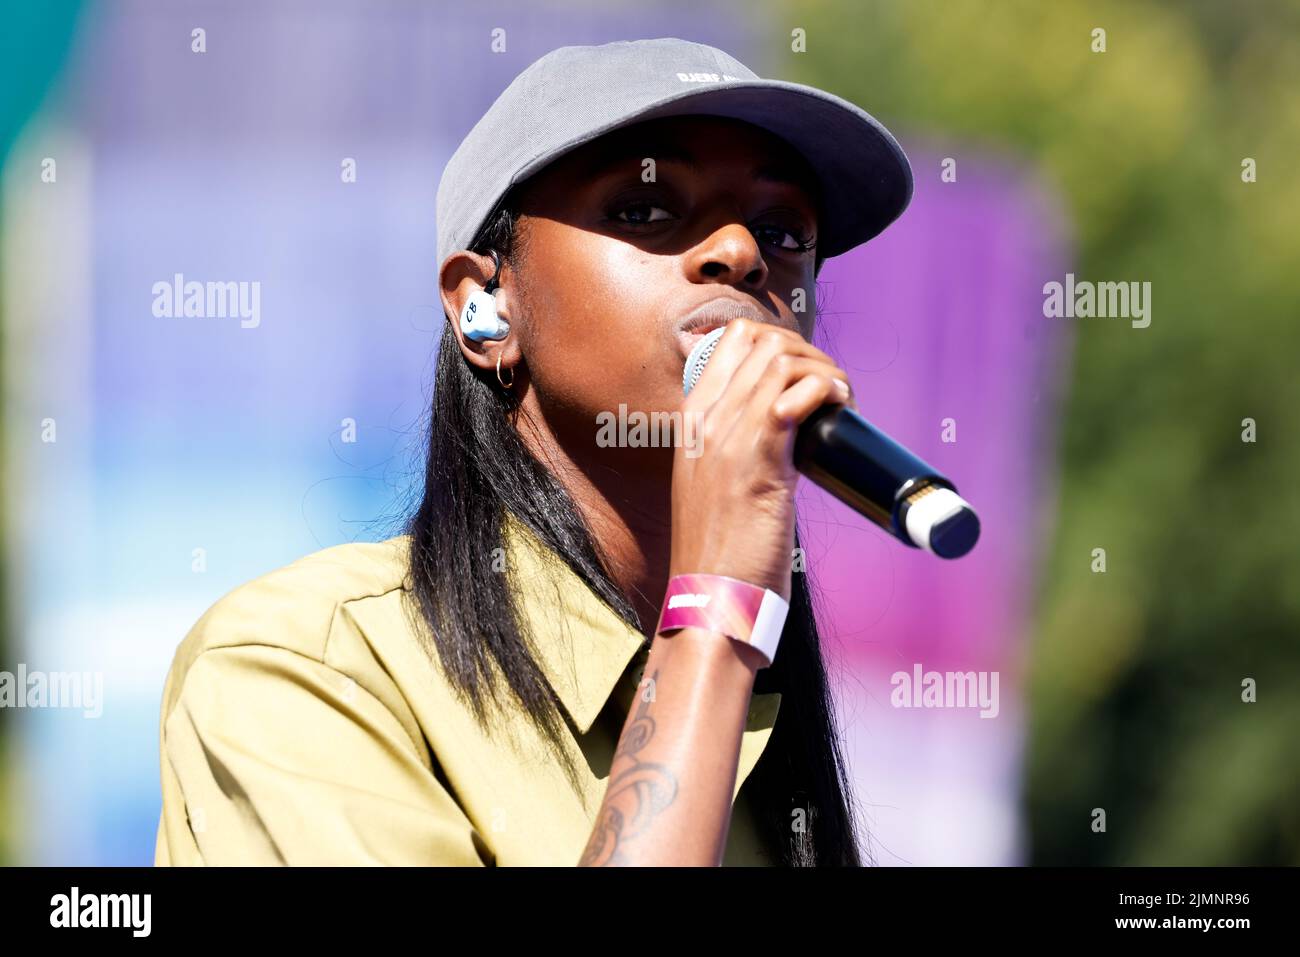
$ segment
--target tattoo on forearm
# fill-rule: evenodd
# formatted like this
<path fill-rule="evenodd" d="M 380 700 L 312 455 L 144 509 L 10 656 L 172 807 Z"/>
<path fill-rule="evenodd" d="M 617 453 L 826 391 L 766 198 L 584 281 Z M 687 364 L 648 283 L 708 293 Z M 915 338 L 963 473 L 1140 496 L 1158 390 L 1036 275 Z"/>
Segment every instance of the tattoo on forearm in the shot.
<path fill-rule="evenodd" d="M 653 738 L 656 727 L 651 711 L 654 701 L 642 698 L 632 722 L 623 733 L 611 764 L 611 781 L 591 838 L 580 862 L 580 866 L 625 866 L 632 863 L 624 852 L 627 842 L 645 830 L 661 812 L 673 802 L 678 792 L 677 779 L 665 764 L 640 760 L 637 755 Z M 658 669 L 647 681 L 657 683 Z"/>

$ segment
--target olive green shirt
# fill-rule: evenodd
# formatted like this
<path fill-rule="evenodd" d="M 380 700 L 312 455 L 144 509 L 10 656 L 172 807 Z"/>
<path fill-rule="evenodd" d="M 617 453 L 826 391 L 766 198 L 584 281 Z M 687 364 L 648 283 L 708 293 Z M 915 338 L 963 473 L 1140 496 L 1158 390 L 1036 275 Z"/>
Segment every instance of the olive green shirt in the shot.
<path fill-rule="evenodd" d="M 157 865 L 577 865 L 605 794 L 612 757 L 639 685 L 650 641 L 628 626 L 526 528 L 511 519 L 507 523 L 503 560 L 535 636 L 537 661 L 567 712 L 564 744 L 581 776 L 581 793 L 574 790 L 551 747 L 502 684 L 506 711 L 485 730 L 446 680 L 420 619 L 410 611 L 408 536 L 325 548 L 233 589 L 204 613 L 178 647 L 164 687 L 160 731 L 162 803 L 155 858 Z M 724 865 L 768 865 L 741 789 L 770 739 L 781 695 L 753 694 L 740 750 Z"/>

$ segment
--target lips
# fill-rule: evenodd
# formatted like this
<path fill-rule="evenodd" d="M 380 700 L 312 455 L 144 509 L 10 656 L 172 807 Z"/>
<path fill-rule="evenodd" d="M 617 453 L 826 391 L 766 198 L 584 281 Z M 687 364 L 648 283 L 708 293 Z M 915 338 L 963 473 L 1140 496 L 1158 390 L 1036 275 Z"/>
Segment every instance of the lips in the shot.
<path fill-rule="evenodd" d="M 688 331 L 678 331 L 677 336 L 679 350 L 684 360 L 688 358 L 694 347 L 703 337 L 706 333 L 726 323 L 720 322 L 712 325 L 698 327 Z"/>
<path fill-rule="evenodd" d="M 697 342 L 710 331 L 726 325 L 734 319 L 742 317 L 758 322 L 770 321 L 757 306 L 750 302 L 724 297 L 719 297 L 701 304 L 679 320 L 676 326 L 676 337 L 683 359 L 687 358 Z"/>

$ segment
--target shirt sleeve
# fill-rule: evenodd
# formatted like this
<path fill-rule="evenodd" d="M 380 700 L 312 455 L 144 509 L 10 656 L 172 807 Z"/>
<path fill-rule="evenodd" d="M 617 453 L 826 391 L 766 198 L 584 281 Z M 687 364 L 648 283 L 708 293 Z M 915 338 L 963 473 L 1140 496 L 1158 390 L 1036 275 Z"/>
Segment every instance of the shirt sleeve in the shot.
<path fill-rule="evenodd" d="M 178 697 L 162 727 L 163 803 L 155 861 L 159 864 L 481 866 L 493 857 L 461 808 L 435 774 L 426 749 L 424 755 L 392 711 L 352 677 L 313 658 L 280 646 L 250 644 L 205 649 L 188 667 Z"/>

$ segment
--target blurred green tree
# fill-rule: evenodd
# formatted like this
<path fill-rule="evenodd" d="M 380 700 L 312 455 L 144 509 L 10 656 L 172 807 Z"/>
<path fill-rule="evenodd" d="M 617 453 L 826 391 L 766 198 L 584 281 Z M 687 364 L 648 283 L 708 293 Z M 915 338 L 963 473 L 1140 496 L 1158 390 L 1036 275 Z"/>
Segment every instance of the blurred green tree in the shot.
<path fill-rule="evenodd" d="M 1077 323 L 1071 388 L 1060 433 L 1059 515 L 1041 570 L 1027 691 L 1030 720 L 1024 799 L 1033 863 L 1208 865 L 1300 863 L 1300 451 L 1294 419 L 1300 392 L 1300 5 L 1291 0 L 1154 2 L 879 0 L 791 1 L 769 9 L 774 31 L 806 29 L 807 53 L 790 55 L 788 75 L 862 102 L 910 139 L 1016 151 L 1056 186 L 1071 212 L 1079 277 L 1153 283 L 1153 324 L 1138 331 L 1126 323 Z M 1092 809 L 1106 809 L 1106 833 L 1092 832 Z M 1258 701 L 1244 703 L 1242 682 L 1257 681 Z M 1106 573 L 1092 571 L 1095 548 L 1106 549 Z M 1255 422 L 1256 441 L 1242 441 L 1246 418 Z M 1242 180 L 1245 159 L 1255 163 L 1256 182 Z M 1093 50 L 1097 28 L 1105 30 L 1106 52 Z"/>

